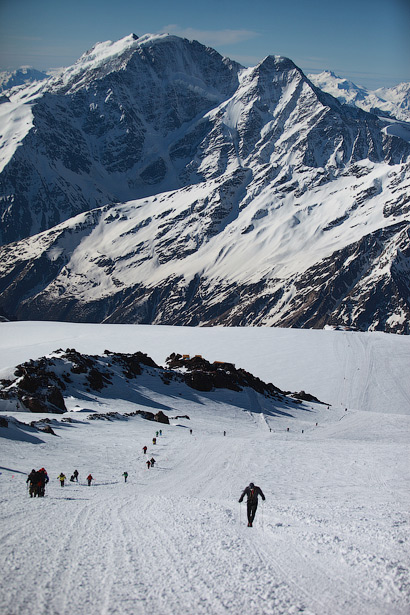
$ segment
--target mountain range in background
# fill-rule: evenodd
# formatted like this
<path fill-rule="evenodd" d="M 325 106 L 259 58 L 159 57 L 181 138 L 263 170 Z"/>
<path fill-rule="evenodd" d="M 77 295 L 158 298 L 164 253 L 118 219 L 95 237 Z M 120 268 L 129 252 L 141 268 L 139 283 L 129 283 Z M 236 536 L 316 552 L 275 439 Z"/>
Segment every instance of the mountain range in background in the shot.
<path fill-rule="evenodd" d="M 329 325 L 409 334 L 410 312 L 410 257 L 409 234 L 410 188 L 410 84 L 370 92 L 328 72 L 308 77 L 289 59 L 270 55 L 255 67 L 245 68 L 197 42 L 168 35 L 129 36 L 116 42 L 98 43 L 72 66 L 47 80 L 32 80 L 2 92 L 0 110 L 0 202 L 1 224 L 0 278 L 0 313 L 6 318 L 189 325 L 255 325 L 320 328 Z"/>

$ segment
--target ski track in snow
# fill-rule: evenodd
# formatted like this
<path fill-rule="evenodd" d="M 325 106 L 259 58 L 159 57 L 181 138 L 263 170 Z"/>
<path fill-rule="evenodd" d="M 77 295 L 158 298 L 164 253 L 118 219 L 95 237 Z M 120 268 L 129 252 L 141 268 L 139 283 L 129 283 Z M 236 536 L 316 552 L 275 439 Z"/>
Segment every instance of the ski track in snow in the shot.
<path fill-rule="evenodd" d="M 246 613 L 250 615 L 407 615 L 410 611 L 410 465 L 410 417 L 406 407 L 394 407 L 406 400 L 405 360 L 400 381 L 399 359 L 407 358 L 401 338 L 384 337 L 336 334 L 325 344 L 334 354 L 339 376 L 333 381 L 334 367 L 329 365 L 329 380 L 336 385 L 335 397 L 345 401 L 328 410 L 326 405 L 303 406 L 297 414 L 271 416 L 254 393 L 243 396 L 243 407 L 235 406 L 228 391 L 214 403 L 211 394 L 182 398 L 174 383 L 152 393 L 144 389 L 144 403 L 168 405 L 168 416 L 191 416 L 171 420 L 171 425 L 159 425 L 134 416 L 124 421 L 89 421 L 86 413 L 77 413 L 78 422 L 53 425 L 57 436 L 41 433 L 42 445 L 1 438 L 0 461 L 0 561 L 1 571 L 0 612 L 9 615 L 221 615 Z M 267 502 L 260 502 L 253 529 L 246 527 L 246 503 L 237 504 L 242 490 L 252 480 L 262 487 Z M 29 498 L 24 480 L 31 468 L 45 466 L 51 478 L 44 499 Z M 131 401 L 90 398 L 86 402 L 91 411 L 132 411 Z M 390 391 L 388 414 L 368 411 L 369 399 Z M 63 470 L 68 478 L 76 466 L 81 480 L 61 488 L 56 476 Z M 153 455 L 157 465 L 148 471 L 144 462 Z M 84 478 L 91 471 L 96 481 L 89 488 Z M 155 446 L 151 443 L 156 429 L 164 429 Z M 33 420 L 33 414 L 15 413 L 20 420 Z M 384 362 L 377 360 L 376 348 L 384 353 Z M 285 345 L 277 344 L 275 352 L 285 353 Z M 122 479 L 124 469 L 130 473 L 127 484 Z M 70 399 L 71 408 L 85 401 Z M 147 457 L 141 451 L 145 443 L 148 447 Z M 105 345 L 115 347 L 112 339 Z"/>

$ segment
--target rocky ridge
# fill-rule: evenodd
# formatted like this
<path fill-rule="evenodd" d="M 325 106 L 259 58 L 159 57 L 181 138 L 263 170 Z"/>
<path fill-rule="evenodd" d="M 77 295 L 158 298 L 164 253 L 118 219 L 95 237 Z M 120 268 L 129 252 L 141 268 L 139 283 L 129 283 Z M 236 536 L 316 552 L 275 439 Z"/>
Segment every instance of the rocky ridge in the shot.
<path fill-rule="evenodd" d="M 37 413 L 64 414 L 67 410 L 64 399 L 71 395 L 86 400 L 88 396 L 97 395 L 114 399 L 116 395 L 124 399 L 135 401 L 138 397 L 139 379 L 150 378 L 153 387 L 159 390 L 172 383 L 178 387 L 181 395 L 186 395 L 186 386 L 196 391 L 210 393 L 219 389 L 226 389 L 239 393 L 245 389 L 250 389 L 266 398 L 282 402 L 297 403 L 301 398 L 320 403 L 317 399 L 302 392 L 293 394 L 283 391 L 271 384 L 265 383 L 245 370 L 236 368 L 233 364 L 216 362 L 212 364 L 200 356 L 191 358 L 173 353 L 167 360 L 167 368 L 161 368 L 150 357 L 140 352 L 128 354 L 105 351 L 103 356 L 94 356 L 82 354 L 73 349 L 55 351 L 52 355 L 27 362 L 17 366 L 14 372 L 14 378 L 0 381 L 0 408 L 2 412 L 16 410 Z M 164 423 L 169 422 L 169 418 L 161 410 L 156 414 L 139 409 L 131 415 L 139 414 L 148 419 Z M 90 415 L 90 419 L 104 418 L 109 420 L 117 417 L 116 411 L 102 415 Z"/>

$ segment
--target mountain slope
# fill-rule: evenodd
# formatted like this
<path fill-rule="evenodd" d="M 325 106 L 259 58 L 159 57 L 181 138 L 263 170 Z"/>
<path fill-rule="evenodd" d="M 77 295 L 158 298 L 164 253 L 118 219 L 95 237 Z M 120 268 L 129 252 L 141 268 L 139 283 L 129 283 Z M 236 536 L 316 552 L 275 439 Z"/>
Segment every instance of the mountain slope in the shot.
<path fill-rule="evenodd" d="M 408 612 L 410 559 L 408 547 L 410 498 L 409 445 L 409 338 L 375 333 L 217 328 L 212 329 L 90 325 L 8 322 L 0 339 L 0 369 L 11 368 L 19 351 L 28 359 L 38 358 L 39 344 L 71 341 L 88 356 L 106 345 L 114 351 L 136 352 L 142 339 L 163 360 L 176 341 L 184 348 L 209 349 L 212 361 L 221 351 L 228 360 L 244 366 L 252 352 L 257 374 L 265 373 L 276 383 L 275 370 L 287 366 L 289 379 L 308 382 L 311 391 L 320 386 L 342 396 L 334 407 L 308 403 L 280 408 L 283 414 L 256 405 L 256 396 L 225 391 L 215 399 L 215 393 L 201 393 L 174 382 L 157 387 L 147 373 L 131 380 L 134 396 L 125 400 L 123 387 L 97 392 L 80 386 L 66 397 L 68 412 L 60 416 L 43 414 L 55 434 L 31 431 L 32 413 L 12 413 L 21 424 L 0 422 L 2 459 L 0 493 L 2 504 L 1 561 L 3 574 L 0 610 L 15 615 L 24 612 L 29 602 L 31 615 L 49 613 L 86 615 L 91 612 L 127 615 L 221 614 L 236 615 L 245 609 L 249 615 L 312 613 L 324 615 L 403 615 Z M 251 480 L 261 487 L 267 500 L 259 503 L 253 528 L 247 528 L 245 503 L 238 504 L 241 493 Z M 44 498 L 30 498 L 25 481 L 32 468 L 46 467 L 50 478 Z M 150 422 L 129 414 L 136 410 L 158 412 L 159 407 L 171 417 L 169 425 Z M 68 480 L 75 468 L 79 471 L 79 483 L 67 480 L 63 489 L 56 478 L 63 470 Z M 147 457 L 156 459 L 155 467 L 147 469 Z M 315 355 L 326 367 L 316 371 Z M 106 421 L 88 418 L 105 413 Z M 89 488 L 86 478 L 91 471 L 94 480 Z M 151 441 L 161 427 L 155 446 Z"/>
<path fill-rule="evenodd" d="M 6 316 L 56 320 L 185 324 L 276 325 L 321 327 L 330 324 L 408 333 L 409 311 L 408 297 L 409 263 L 408 204 L 403 193 L 402 206 L 388 210 L 386 195 L 397 198 L 396 185 L 397 175 L 386 176 L 386 166 L 359 167 L 356 178 L 343 178 L 301 195 L 297 208 L 291 196 L 277 199 L 268 190 L 241 211 L 234 214 L 228 223 L 207 215 L 209 206 L 220 212 L 220 202 L 208 203 L 209 184 L 115 207 L 95 210 L 33 238 L 5 247 L 0 251 L 1 309 Z M 225 191 L 235 189 L 234 176 Z"/>

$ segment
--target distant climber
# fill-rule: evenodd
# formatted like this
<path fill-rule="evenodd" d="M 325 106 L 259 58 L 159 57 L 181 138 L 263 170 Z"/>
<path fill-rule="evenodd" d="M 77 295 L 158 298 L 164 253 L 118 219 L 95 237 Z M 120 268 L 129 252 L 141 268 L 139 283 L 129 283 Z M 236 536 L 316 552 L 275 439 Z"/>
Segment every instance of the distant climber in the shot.
<path fill-rule="evenodd" d="M 154 465 L 156 462 L 156 461 L 153 457 L 150 459 L 151 467 L 154 467 Z"/>
<path fill-rule="evenodd" d="M 153 445 L 156 445 L 156 437 L 154 437 L 152 441 Z"/>
<path fill-rule="evenodd" d="M 146 465 L 147 465 L 147 469 L 151 469 L 150 468 L 151 463 L 150 460 L 147 460 Z"/>
<path fill-rule="evenodd" d="M 79 474 L 77 469 L 75 469 L 73 473 L 74 478 L 76 482 L 78 482 L 78 478 Z"/>
<path fill-rule="evenodd" d="M 94 479 L 90 473 L 87 478 L 88 486 L 90 486 L 92 481 L 93 479 L 94 481 Z"/>
<path fill-rule="evenodd" d="M 129 473 L 125 471 L 122 475 L 124 476 L 124 481 L 127 482 L 128 474 Z"/>
<path fill-rule="evenodd" d="M 56 478 L 61 481 L 60 482 L 61 487 L 64 487 L 64 482 L 65 484 L 66 477 L 62 471 L 59 476 Z"/>
<path fill-rule="evenodd" d="M 240 497 L 239 503 L 241 503 L 246 494 L 247 498 L 247 509 L 248 527 L 252 527 L 258 505 L 258 495 L 260 495 L 265 502 L 265 497 L 260 487 L 254 485 L 254 483 L 250 483 L 244 490 Z"/>
<path fill-rule="evenodd" d="M 142 448 L 144 454 L 146 454 L 147 450 L 147 446 L 144 446 L 143 449 Z"/>

